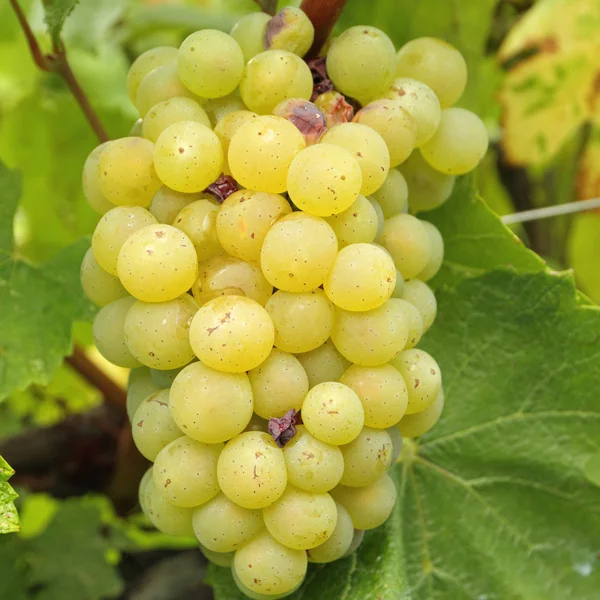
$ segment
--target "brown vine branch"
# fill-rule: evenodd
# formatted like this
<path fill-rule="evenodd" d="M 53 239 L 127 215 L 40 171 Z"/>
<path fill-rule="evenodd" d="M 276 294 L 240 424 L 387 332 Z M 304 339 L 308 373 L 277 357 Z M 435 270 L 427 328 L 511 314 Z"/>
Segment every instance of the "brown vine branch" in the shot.
<path fill-rule="evenodd" d="M 308 54 L 308 58 L 317 56 L 319 52 L 326 42 L 347 1 L 348 0 L 303 0 L 300 7 L 310 19 L 314 26 L 315 30 L 315 36 L 313 44 Z"/>

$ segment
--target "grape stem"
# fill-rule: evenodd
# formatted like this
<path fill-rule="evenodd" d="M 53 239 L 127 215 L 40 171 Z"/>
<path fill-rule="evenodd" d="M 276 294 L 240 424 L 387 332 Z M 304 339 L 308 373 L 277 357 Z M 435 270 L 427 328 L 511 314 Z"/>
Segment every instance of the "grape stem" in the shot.
<path fill-rule="evenodd" d="M 315 29 L 315 36 L 313 44 L 306 58 L 316 57 L 326 42 L 347 1 L 348 0 L 303 0 L 300 7 L 309 18 L 313 24 Z"/>
<path fill-rule="evenodd" d="M 264 12 L 271 15 L 275 15 L 277 7 L 277 0 L 254 0 L 261 8 Z"/>

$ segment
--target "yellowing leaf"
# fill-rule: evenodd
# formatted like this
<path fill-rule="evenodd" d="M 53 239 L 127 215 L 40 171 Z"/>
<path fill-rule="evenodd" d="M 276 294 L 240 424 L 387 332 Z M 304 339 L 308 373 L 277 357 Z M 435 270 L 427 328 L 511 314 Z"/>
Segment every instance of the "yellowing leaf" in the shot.
<path fill-rule="evenodd" d="M 592 131 L 588 142 L 581 158 L 577 180 L 577 194 L 579 199 L 584 199 L 600 197 L 600 126 L 596 126 Z"/>

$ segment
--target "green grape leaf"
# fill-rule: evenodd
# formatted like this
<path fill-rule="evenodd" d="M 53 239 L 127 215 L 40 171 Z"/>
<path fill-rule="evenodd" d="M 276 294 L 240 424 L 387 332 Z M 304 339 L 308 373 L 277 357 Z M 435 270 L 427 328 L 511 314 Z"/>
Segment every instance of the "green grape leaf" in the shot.
<path fill-rule="evenodd" d="M 15 390 L 23 389 L 32 383 L 47 384 L 71 347 L 71 330 L 73 321 L 88 318 L 92 315 L 92 307 L 83 294 L 79 281 L 78 266 L 89 242 L 84 239 L 60 252 L 57 256 L 40 266 L 33 266 L 15 254 L 13 244 L 13 223 L 21 188 L 21 176 L 0 163 L 0 313 L 2 317 L 2 326 L 0 330 L 0 400 Z"/>
<path fill-rule="evenodd" d="M 53 40 L 58 41 L 66 19 L 71 13 L 80 0 L 43 0 L 45 12 L 45 21 L 49 32 Z"/>
<path fill-rule="evenodd" d="M 19 496 L 7 482 L 14 473 L 14 471 L 0 455 L 0 534 L 16 532 L 20 529 L 18 515 L 13 501 Z"/>

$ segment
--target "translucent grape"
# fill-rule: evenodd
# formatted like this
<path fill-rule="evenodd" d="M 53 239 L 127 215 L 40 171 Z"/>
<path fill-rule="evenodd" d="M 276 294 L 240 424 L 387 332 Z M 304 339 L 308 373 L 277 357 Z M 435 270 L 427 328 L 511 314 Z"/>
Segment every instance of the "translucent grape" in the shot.
<path fill-rule="evenodd" d="M 222 172 L 223 160 L 223 153 L 219 139 L 210 128 L 198 122 L 188 121 L 181 121 L 166 128 L 159 137 L 154 148 L 154 163 L 158 176 L 163 183 L 174 190 L 187 193 L 202 191 L 217 179 Z"/>
<path fill-rule="evenodd" d="M 183 232 L 193 244 L 195 249 L 198 261 L 203 262 L 213 257 L 224 254 L 224 250 L 219 242 L 217 235 L 217 221 L 219 209 L 215 203 L 207 199 L 202 199 L 193 202 L 184 207 L 176 216 L 173 221 L 173 225 Z"/>
<path fill-rule="evenodd" d="M 273 114 L 282 117 L 294 124 L 297 129 L 301 132 L 307 145 L 312 145 L 318 142 L 320 138 L 326 129 L 326 119 L 324 114 L 316 105 L 309 101 L 302 99 L 294 98 L 290 98 L 278 104 L 273 110 Z"/>
<path fill-rule="evenodd" d="M 84 164 L 82 175 L 82 185 L 85 198 L 93 210 L 102 215 L 116 206 L 106 198 L 100 188 L 99 179 L 99 157 L 111 142 L 106 142 L 96 147 L 88 156 Z"/>
<path fill-rule="evenodd" d="M 125 297 L 107 304 L 96 315 L 93 326 L 93 335 L 95 344 L 101 355 L 109 361 L 118 366 L 129 368 L 139 367 L 140 363 L 130 351 L 126 343 L 124 331 L 124 325 L 127 313 L 136 300 L 130 297 Z"/>
<path fill-rule="evenodd" d="M 161 388 L 170 388 L 173 382 L 176 377 L 181 371 L 184 367 L 180 367 L 180 368 L 161 370 L 150 368 L 150 374 L 154 383 Z"/>
<path fill-rule="evenodd" d="M 291 6 L 286 6 L 279 11 L 267 24 L 265 35 L 265 48 L 268 50 L 276 49 L 289 51 L 302 57 L 306 54 L 311 47 L 314 39 L 314 27 L 311 21 L 303 11 L 298 8 Z"/>
<path fill-rule="evenodd" d="M 419 437 L 427 432 L 434 427 L 437 423 L 443 411 L 444 405 L 444 393 L 442 388 L 432 404 L 427 408 L 417 413 L 405 415 L 398 425 L 398 429 L 404 437 L 411 438 Z"/>
<path fill-rule="evenodd" d="M 128 378 L 127 389 L 126 409 L 129 421 L 132 422 L 134 414 L 140 404 L 152 394 L 162 389 L 155 384 L 147 367 L 138 367 L 131 370 Z"/>
<path fill-rule="evenodd" d="M 171 225 L 178 214 L 181 210 L 191 203 L 198 200 L 208 200 L 213 203 L 216 203 L 213 196 L 207 193 L 192 193 L 188 194 L 172 190 L 166 186 L 162 186 L 156 193 L 153 198 L 148 210 L 153 214 L 158 222 Z"/>
<path fill-rule="evenodd" d="M 264 524 L 261 511 L 246 509 L 235 504 L 222 493 L 220 493 L 194 511 L 193 518 L 193 526 L 196 537 L 202 546 L 214 552 L 225 553 L 232 552 L 250 541 L 264 529 Z"/>
<path fill-rule="evenodd" d="M 81 265 L 80 276 L 83 290 L 88 299 L 96 305 L 101 307 L 115 301 L 128 295 L 118 278 L 104 270 L 98 263 L 94 256 L 92 247 L 85 254 Z"/>
<path fill-rule="evenodd" d="M 363 530 L 354 529 L 354 533 L 352 541 L 348 549 L 342 558 L 344 558 L 353 555 L 362 543 L 364 539 L 365 531 Z"/>
<path fill-rule="evenodd" d="M 255 12 L 246 15 L 239 20 L 231 30 L 230 34 L 238 43 L 243 52 L 245 62 L 247 62 L 257 55 L 265 50 L 264 41 L 267 23 L 271 20 L 271 16 L 262 12 Z"/>
<path fill-rule="evenodd" d="M 332 534 L 327 541 L 316 547 L 308 550 L 307 554 L 309 562 L 316 563 L 329 563 L 342 558 L 349 549 L 354 537 L 354 527 L 350 516 L 344 507 L 340 504 L 336 502 L 337 514 L 337 521 L 336 526 Z"/>
<path fill-rule="evenodd" d="M 378 240 L 391 255 L 397 268 L 405 280 L 415 277 L 428 263 L 431 253 L 429 239 L 426 229 L 418 219 L 408 214 L 399 214 L 385 221 L 382 234 Z"/>
<path fill-rule="evenodd" d="M 182 431 L 176 425 L 171 415 L 169 404 L 170 400 L 169 389 L 157 391 L 145 399 L 138 407 L 134 414 L 132 421 L 132 434 L 135 445 L 143 456 L 149 460 L 154 461 L 159 452 L 170 443 L 183 435 Z"/>
<path fill-rule="evenodd" d="M 396 285 L 392 294 L 392 298 L 402 298 L 405 283 L 403 278 L 400 272 L 396 269 Z"/>
<path fill-rule="evenodd" d="M 385 429 L 375 429 L 365 426 L 356 439 L 348 444 L 342 446 L 341 450 L 344 458 L 344 471 L 341 481 L 341 485 L 352 487 L 363 487 L 373 483 L 386 473 L 392 462 L 393 450 L 392 440 Z"/>
<path fill-rule="evenodd" d="M 429 240 L 430 250 L 430 257 L 426 266 L 418 273 L 417 278 L 423 281 L 428 281 L 436 275 L 440 269 L 443 262 L 444 254 L 444 243 L 442 235 L 436 226 L 426 221 L 421 221 L 427 232 Z"/>
<path fill-rule="evenodd" d="M 368 126 L 378 133 L 386 143 L 390 157 L 390 164 L 393 168 L 405 161 L 414 149 L 417 133 L 415 121 L 409 113 L 391 99 L 381 99 L 371 102 L 357 112 L 353 119 L 353 122 Z"/>
<path fill-rule="evenodd" d="M 199 544 L 200 551 L 208 561 L 214 565 L 221 567 L 227 568 L 231 568 L 232 564 L 233 564 L 234 552 L 222 553 L 212 551 L 205 547 L 201 544 Z"/>
<path fill-rule="evenodd" d="M 153 157 L 154 145 L 148 140 L 137 137 L 126 137 L 111 142 L 100 154 L 98 160 L 99 186 L 101 192 L 107 200 L 118 206 L 149 206 L 153 196 L 161 185 L 153 164 Z"/>
<path fill-rule="evenodd" d="M 348 29 L 333 41 L 327 55 L 327 71 L 336 88 L 343 93 L 362 102 L 379 96 L 391 83 L 395 72 L 396 52 L 393 43 L 386 34 L 377 28 L 366 26 L 356 26 Z"/>
<path fill-rule="evenodd" d="M 338 254 L 324 283 L 324 289 L 327 296 L 335 305 L 346 310 L 359 311 L 371 310 L 380 306 L 391 297 L 396 281 L 396 271 L 393 260 L 386 251 L 374 245 L 368 244 L 353 244 L 342 249 Z"/>
<path fill-rule="evenodd" d="M 339 486 L 330 492 L 335 500 L 344 506 L 352 519 L 355 528 L 363 530 L 373 529 L 383 524 L 390 516 L 394 508 L 397 494 L 395 485 L 390 476 L 386 474 L 371 485 L 363 487 L 353 487 Z"/>
<path fill-rule="evenodd" d="M 374 209 L 377 216 L 377 225 L 378 223 L 376 239 L 380 237 L 383 230 L 385 219 L 382 209 L 380 205 L 373 197 L 369 197 L 368 199 Z"/>
<path fill-rule="evenodd" d="M 283 495 L 272 504 L 263 509 L 263 518 L 268 531 L 275 539 L 289 548 L 304 550 L 315 547 L 325 542 L 333 534 L 337 521 L 337 510 L 335 502 L 328 493 L 307 492 L 289 484 Z"/>
<path fill-rule="evenodd" d="M 210 128 L 211 126 L 210 121 L 203 108 L 195 101 L 187 97 L 174 97 L 157 104 L 151 108 L 149 112 L 144 116 L 142 129 L 144 137 L 154 142 L 156 142 L 161 133 L 169 126 L 182 121 L 191 121 L 198 122 Z"/>
<path fill-rule="evenodd" d="M 197 357 L 211 368 L 231 373 L 240 373 L 254 368 L 266 359 L 273 347 L 274 335 L 274 327 L 269 315 L 263 307 L 252 299 L 241 296 L 221 296 L 208 302 L 196 314 L 190 327 L 190 342 Z"/>
<path fill-rule="evenodd" d="M 213 126 L 217 124 L 221 120 L 233 112 L 246 111 L 247 109 L 240 96 L 238 89 L 234 92 L 224 97 L 211 99 L 206 101 L 203 106 Z"/>
<path fill-rule="evenodd" d="M 338 244 L 334 231 L 324 219 L 302 212 L 295 212 L 283 217 L 274 224 L 266 235 L 261 252 L 261 268 L 268 281 L 276 288 L 290 292 L 307 292 L 318 288 L 324 281 L 337 254 Z"/>
<path fill-rule="evenodd" d="M 163 224 L 145 226 L 137 231 L 124 242 L 119 253 L 118 264 L 118 272 L 123 285 L 134 297 L 145 302 L 163 302 L 176 298 L 189 290 L 197 277 L 197 259 L 195 249 L 188 237 L 175 227 Z"/>
<path fill-rule="evenodd" d="M 251 110 L 263 115 L 270 114 L 279 103 L 288 98 L 299 98 L 310 100 L 313 89 L 313 82 L 312 75 L 308 66 L 299 56 L 284 50 L 268 50 L 253 57 L 246 65 L 240 84 L 240 94 L 245 105 Z"/>
<path fill-rule="evenodd" d="M 403 437 L 397 425 L 387 429 L 386 430 L 390 436 L 392 443 L 393 447 L 392 464 L 396 462 L 400 455 L 402 450 L 403 444 Z"/>
<path fill-rule="evenodd" d="M 428 285 L 417 279 L 406 282 L 403 297 L 403 299 L 414 305 L 419 311 L 422 318 L 423 328 L 423 333 L 427 331 L 434 322 L 437 312 L 437 302 L 434 294 Z"/>
<path fill-rule="evenodd" d="M 440 122 L 441 114 L 440 102 L 431 88 L 424 83 L 415 79 L 407 78 L 396 78 L 385 97 L 392 100 L 411 115 L 416 125 L 416 132 L 415 147 L 419 148 L 433 137 Z"/>
<path fill-rule="evenodd" d="M 345 358 L 354 363 L 364 366 L 375 366 L 387 363 L 399 352 L 404 348 L 408 337 L 408 326 L 401 307 L 395 299 L 390 299 L 381 306 L 370 311 L 360 312 L 353 312 L 337 309 L 331 337 L 337 349 Z"/>
<path fill-rule="evenodd" d="M 315 105 L 322 111 L 325 116 L 327 127 L 333 127 L 338 124 L 352 121 L 354 114 L 354 108 L 347 102 L 345 97 L 338 92 L 330 91 L 319 95 L 314 101 Z"/>
<path fill-rule="evenodd" d="M 337 447 L 321 441 L 310 434 L 304 425 L 298 425 L 296 435 L 283 447 L 289 482 L 299 488 L 310 492 L 321 493 L 332 490 L 340 481 L 345 467 L 341 450 Z"/>
<path fill-rule="evenodd" d="M 370 200 L 359 194 L 354 202 L 349 208 L 342 212 L 325 219 L 334 231 L 338 240 L 340 247 L 358 243 L 369 243 L 375 240 L 378 230 L 378 219 L 376 210 Z"/>
<path fill-rule="evenodd" d="M 339 353 L 331 340 L 327 340 L 324 344 L 309 352 L 298 354 L 297 357 L 303 366 L 308 376 L 310 387 L 329 381 L 337 381 L 339 378 L 350 365 L 350 362 Z"/>
<path fill-rule="evenodd" d="M 467 82 L 467 66 L 465 60 L 459 51 L 447 42 L 439 39 L 428 37 L 422 37 L 411 40 L 401 47 L 397 54 L 396 73 L 397 77 L 410 77 L 423 82 L 433 89 L 444 108 L 452 105 L 461 97 Z"/>
<path fill-rule="evenodd" d="M 306 396 L 302 408 L 302 416 L 303 422 L 309 432 L 318 439 L 328 444 L 339 445 L 349 443 L 359 435 L 364 423 L 364 411 L 359 398 L 351 388 L 340 383 L 334 382 L 326 382 L 313 387 Z"/>
<path fill-rule="evenodd" d="M 360 167 L 357 161 L 346 149 L 329 144 L 318 144 L 310 146 L 298 153 L 290 165 L 287 178 L 287 189 L 291 200 L 300 209 L 317 216 L 328 216 L 342 212 L 352 205 L 360 192 L 363 179 Z"/>
<path fill-rule="evenodd" d="M 309 389 L 308 378 L 300 362 L 292 355 L 274 348 L 265 361 L 248 373 L 254 396 L 254 412 L 265 419 L 272 417 L 281 417 L 291 409 L 300 410 L 304 398 Z"/>
<path fill-rule="evenodd" d="M 415 349 L 402 351 L 390 362 L 400 373 L 407 384 L 408 394 L 408 403 L 406 414 L 414 414 L 426 409 L 432 404 L 440 392 L 442 381 L 440 368 L 434 358 L 423 350 Z"/>
<path fill-rule="evenodd" d="M 128 348 L 140 363 L 155 369 L 174 369 L 185 366 L 193 359 L 194 355 L 189 342 L 189 330 L 192 319 L 198 309 L 198 305 L 192 297 L 186 293 L 174 299 L 166 302 L 150 303 L 138 301 L 129 309 L 124 325 L 125 337 Z"/>
<path fill-rule="evenodd" d="M 371 194 L 380 188 L 387 176 L 390 166 L 390 155 L 384 139 L 374 130 L 369 126 L 358 123 L 343 123 L 328 130 L 321 139 L 322 143 L 338 146 L 350 152 L 360 167 L 362 174 L 362 186 L 359 192 L 366 196 Z"/>
<path fill-rule="evenodd" d="M 159 46 L 142 53 L 133 63 L 130 68 L 127 77 L 127 87 L 130 99 L 135 103 L 137 96 L 138 89 L 142 80 L 152 71 L 157 68 L 166 65 L 175 63 L 177 55 L 177 49 L 173 47 L 163 46 Z"/>
<path fill-rule="evenodd" d="M 283 598 L 286 598 L 291 595 L 301 587 L 302 582 L 287 592 L 275 595 L 269 594 L 268 595 L 256 592 L 249 589 L 242 584 L 236 574 L 235 570 L 232 569 L 232 578 L 239 591 L 251 600 L 279 600 Z"/>
<path fill-rule="evenodd" d="M 409 195 L 407 182 L 401 172 L 396 169 L 391 169 L 385 181 L 379 190 L 373 194 L 373 198 L 378 202 L 381 207 L 384 217 L 388 219 L 398 214 L 407 212 L 408 200 Z"/>
<path fill-rule="evenodd" d="M 146 493 L 146 488 L 149 482 L 152 481 L 152 466 L 146 470 L 139 483 L 138 490 L 138 499 L 140 506 L 142 512 L 147 516 L 147 503 L 146 501 L 148 497 Z"/>
<path fill-rule="evenodd" d="M 182 436 L 170 443 L 161 450 L 156 458 L 153 469 L 153 479 L 156 485 L 163 490 L 168 500 L 177 506 L 192 507 L 204 504 L 219 493 L 219 487 L 217 479 L 217 461 L 224 444 L 205 444 L 191 439 L 186 436 Z"/>
<path fill-rule="evenodd" d="M 474 169 L 485 155 L 488 147 L 488 137 L 485 125 L 475 113 L 461 108 L 454 108 L 443 109 L 438 128 L 433 136 L 421 149 L 422 154 L 426 161 L 435 169 L 445 174 L 454 175 L 464 174 Z"/>
<path fill-rule="evenodd" d="M 252 416 L 253 402 L 252 390 L 246 373 L 233 374 L 216 371 L 199 362 L 195 362 L 185 367 L 174 380 L 170 395 L 171 412 L 174 420 L 186 435 L 195 440 L 209 444 L 226 441 L 244 430 Z"/>
<path fill-rule="evenodd" d="M 404 349 L 410 349 L 415 347 L 419 342 L 425 330 L 424 331 L 423 319 L 419 310 L 411 303 L 401 298 L 397 303 L 401 310 L 408 327 L 408 338 Z"/>
<path fill-rule="evenodd" d="M 397 370 L 390 365 L 384 365 L 373 367 L 362 367 L 358 365 L 351 365 L 343 374 L 338 381 L 353 389 L 360 399 L 364 409 L 366 426 L 381 429 L 385 429 L 397 424 L 404 415 L 406 411 L 408 400 L 408 393 L 406 384 Z"/>
<path fill-rule="evenodd" d="M 235 110 L 217 121 L 214 130 L 221 143 L 224 155 L 223 173 L 231 175 L 231 171 L 229 167 L 228 158 L 228 153 L 231 140 L 239 128 L 247 122 L 252 120 L 258 116 L 256 113 L 246 110 Z"/>
<path fill-rule="evenodd" d="M 142 127 L 143 129 L 143 120 L 141 117 L 135 121 L 130 130 L 128 136 L 131 137 L 144 137 Z"/>
<path fill-rule="evenodd" d="M 231 255 L 246 261 L 258 262 L 260 258 L 261 247 L 269 229 L 278 219 L 292 212 L 291 207 L 286 199 L 281 195 L 249 190 L 241 190 L 229 196 L 222 204 L 217 219 L 217 232 L 219 240 L 224 249 Z"/>
<path fill-rule="evenodd" d="M 231 139 L 228 154 L 228 163 L 233 176 L 242 186 L 254 190 L 273 193 L 280 193 L 287 190 L 287 174 L 291 163 L 296 154 L 306 146 L 303 136 L 292 123 L 280 117 L 272 116 L 261 116 L 241 125 Z"/>
<path fill-rule="evenodd" d="M 271 318 L 275 329 L 275 346 L 281 350 L 294 353 L 307 352 L 321 346 L 329 337 L 333 328 L 334 308 L 322 290 L 317 289 L 310 292 L 302 293 L 292 293 L 279 290 L 270 298 L 265 307 Z"/>
<path fill-rule="evenodd" d="M 275 443 L 269 434 L 258 432 L 244 432 L 228 442 L 221 454 L 218 464 L 218 477 L 220 486 L 225 495 L 239 506 L 251 509 L 263 508 L 271 504 L 283 494 L 287 483 L 287 474 L 283 452 Z"/>

